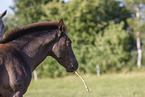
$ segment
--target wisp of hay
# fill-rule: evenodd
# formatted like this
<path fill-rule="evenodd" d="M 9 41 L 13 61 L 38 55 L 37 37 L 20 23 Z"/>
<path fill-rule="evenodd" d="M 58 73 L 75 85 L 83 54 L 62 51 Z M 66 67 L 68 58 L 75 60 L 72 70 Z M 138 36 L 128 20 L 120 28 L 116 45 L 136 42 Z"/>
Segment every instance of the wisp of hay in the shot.
<path fill-rule="evenodd" d="M 83 78 L 74 70 L 75 74 L 79 76 L 83 82 L 88 93 L 90 93 L 89 89 L 86 84 Z"/>
<path fill-rule="evenodd" d="M 83 82 L 88 93 L 90 93 L 89 89 L 86 84 L 83 78 L 74 70 L 75 74 L 80 77 L 80 78 Z M 73 69 L 73 65 L 71 63 L 71 65 Z"/>

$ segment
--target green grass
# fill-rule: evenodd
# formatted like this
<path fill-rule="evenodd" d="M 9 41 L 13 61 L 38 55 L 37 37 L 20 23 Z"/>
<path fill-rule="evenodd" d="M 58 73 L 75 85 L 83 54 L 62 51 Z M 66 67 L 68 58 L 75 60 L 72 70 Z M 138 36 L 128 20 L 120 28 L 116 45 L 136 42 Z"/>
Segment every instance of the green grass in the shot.
<path fill-rule="evenodd" d="M 145 73 L 130 73 L 128 74 L 115 74 L 103 75 L 99 77 L 98 77 L 95 75 L 83 75 L 83 77 L 85 80 L 91 92 L 90 94 L 88 93 L 87 92 L 81 80 L 78 76 L 75 75 L 67 77 L 62 78 L 50 79 L 49 78 L 45 79 L 40 79 L 37 81 L 32 80 L 30 87 L 29 86 L 27 93 L 23 96 L 26 97 L 145 97 Z"/>

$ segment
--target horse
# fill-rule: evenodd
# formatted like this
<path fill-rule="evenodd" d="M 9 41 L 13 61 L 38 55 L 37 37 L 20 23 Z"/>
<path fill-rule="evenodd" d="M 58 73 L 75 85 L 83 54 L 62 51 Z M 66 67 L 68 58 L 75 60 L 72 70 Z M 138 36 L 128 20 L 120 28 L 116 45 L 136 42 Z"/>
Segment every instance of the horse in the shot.
<path fill-rule="evenodd" d="M 76 59 L 71 46 L 72 42 L 66 33 L 66 26 L 63 21 L 62 18 L 59 22 L 55 21 L 50 22 L 46 21 L 30 24 L 23 27 L 11 30 L 7 32 L 5 32 L 5 37 L 1 40 L 0 41 L 0 97 L 23 97 L 23 94 L 25 94 L 30 83 L 32 77 L 32 73 L 35 68 L 48 56 L 52 56 L 57 62 L 65 68 L 67 72 L 72 72 L 78 68 L 78 63 Z"/>
<path fill-rule="evenodd" d="M 6 14 L 7 10 L 1 14 L 0 15 L 0 39 L 2 39 L 4 31 L 4 24 L 2 20 L 2 19 Z"/>

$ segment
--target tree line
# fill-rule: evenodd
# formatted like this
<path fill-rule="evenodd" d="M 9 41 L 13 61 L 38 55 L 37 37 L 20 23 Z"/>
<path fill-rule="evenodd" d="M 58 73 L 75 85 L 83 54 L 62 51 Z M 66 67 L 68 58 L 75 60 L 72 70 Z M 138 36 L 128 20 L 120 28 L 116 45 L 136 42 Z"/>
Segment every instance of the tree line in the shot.
<path fill-rule="evenodd" d="M 119 72 L 126 68 L 130 71 L 135 67 L 141 68 L 141 63 L 143 66 L 144 62 L 142 59 L 145 56 L 143 51 L 144 47 L 144 8 L 145 0 L 71 0 L 67 2 L 58 0 L 24 0 L 26 1 L 18 0 L 14 0 L 14 5 L 10 7 L 14 13 L 10 15 L 5 19 L 6 27 L 5 31 L 9 30 L 14 27 L 18 26 L 22 26 L 33 23 L 41 21 L 57 21 L 63 18 L 65 23 L 67 26 L 67 33 L 72 41 L 72 46 L 77 59 L 79 63 L 79 67 L 78 71 L 82 73 L 91 73 L 96 74 L 96 65 L 100 65 L 101 73 L 114 72 Z M 50 77 L 62 76 L 66 75 L 64 68 L 59 65 L 55 60 L 49 57 L 42 63 L 37 70 L 39 77 L 47 76 Z"/>

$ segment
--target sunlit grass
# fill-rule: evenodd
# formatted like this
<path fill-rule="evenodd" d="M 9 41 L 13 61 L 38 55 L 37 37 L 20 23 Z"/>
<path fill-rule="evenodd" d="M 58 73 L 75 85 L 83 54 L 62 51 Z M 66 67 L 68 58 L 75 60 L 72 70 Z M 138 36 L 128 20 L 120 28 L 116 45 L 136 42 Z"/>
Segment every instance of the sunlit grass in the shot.
<path fill-rule="evenodd" d="M 89 95 L 87 91 L 86 91 L 81 79 L 77 76 L 76 75 L 62 78 L 50 79 L 49 78 L 43 79 L 38 79 L 38 81 L 32 81 L 30 86 L 27 92 L 24 96 L 25 97 L 144 97 L 145 95 L 145 73 L 131 73 L 129 74 L 113 74 L 105 75 L 98 77 L 95 75 L 83 75 L 83 77 L 85 80 L 91 92 Z"/>

